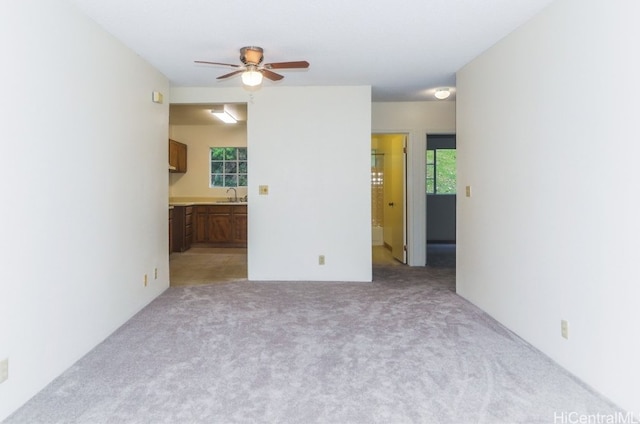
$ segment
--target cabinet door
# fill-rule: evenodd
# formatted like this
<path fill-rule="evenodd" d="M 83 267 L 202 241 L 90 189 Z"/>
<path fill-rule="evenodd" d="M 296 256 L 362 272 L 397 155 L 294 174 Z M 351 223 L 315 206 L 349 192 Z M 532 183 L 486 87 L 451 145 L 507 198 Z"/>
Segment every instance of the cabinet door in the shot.
<path fill-rule="evenodd" d="M 169 225 L 168 232 L 169 244 L 168 249 L 169 247 L 169 253 L 172 253 L 173 251 L 173 209 L 169 209 L 168 222 L 168 227 Z"/>
<path fill-rule="evenodd" d="M 207 241 L 208 229 L 208 215 L 205 208 L 201 207 L 196 207 L 194 212 L 193 227 L 193 237 L 195 243 L 202 243 Z"/>
<path fill-rule="evenodd" d="M 187 170 L 187 146 L 174 140 L 169 139 L 169 165 L 176 168 L 170 172 L 185 173 Z"/>
<path fill-rule="evenodd" d="M 232 226 L 233 230 L 232 241 L 238 243 L 247 243 L 247 215 L 246 206 L 243 207 L 236 207 L 234 210 Z"/>
<path fill-rule="evenodd" d="M 178 145 L 175 141 L 170 139 L 169 142 L 169 165 L 176 168 L 177 170 L 178 164 Z M 173 173 L 176 170 L 172 170 Z"/>
<path fill-rule="evenodd" d="M 187 169 L 187 148 L 186 144 L 178 143 L 178 155 L 177 164 L 178 162 L 177 168 L 178 172 L 186 173 Z"/>
<path fill-rule="evenodd" d="M 188 250 L 193 242 L 193 223 L 192 225 L 193 217 L 193 207 L 190 206 L 185 208 L 185 250 Z"/>
<path fill-rule="evenodd" d="M 173 210 L 173 214 L 172 225 L 173 226 L 172 235 L 173 251 L 180 252 L 184 251 L 184 239 L 185 235 L 184 231 L 185 225 L 185 211 L 184 207 L 175 206 Z"/>
<path fill-rule="evenodd" d="M 208 241 L 213 242 L 227 242 L 231 240 L 231 215 L 227 213 L 223 214 L 219 214 L 208 214 Z"/>

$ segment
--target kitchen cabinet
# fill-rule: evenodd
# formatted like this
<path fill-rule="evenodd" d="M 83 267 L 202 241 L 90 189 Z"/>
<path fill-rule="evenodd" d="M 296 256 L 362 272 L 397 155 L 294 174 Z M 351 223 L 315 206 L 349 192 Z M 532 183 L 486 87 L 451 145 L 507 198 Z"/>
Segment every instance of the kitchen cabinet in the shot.
<path fill-rule="evenodd" d="M 172 250 L 178 252 L 183 252 L 189 249 L 193 241 L 193 206 L 174 206 L 173 210 L 172 227 Z"/>
<path fill-rule="evenodd" d="M 247 230 L 248 224 L 247 205 L 238 205 L 233 207 L 233 212 L 231 230 L 232 243 L 244 243 L 244 246 L 246 246 L 247 240 Z"/>
<path fill-rule="evenodd" d="M 168 219 L 168 234 L 169 244 L 168 248 L 170 253 L 174 252 L 173 251 L 173 207 L 170 207 L 168 213 Z"/>
<path fill-rule="evenodd" d="M 246 247 L 247 243 L 247 205 L 199 205 L 195 207 L 194 216 L 194 243 L 200 243 L 215 247 Z"/>
<path fill-rule="evenodd" d="M 170 172 L 179 173 L 185 173 L 187 170 L 187 145 L 176 141 L 169 138 L 169 160 Z"/>

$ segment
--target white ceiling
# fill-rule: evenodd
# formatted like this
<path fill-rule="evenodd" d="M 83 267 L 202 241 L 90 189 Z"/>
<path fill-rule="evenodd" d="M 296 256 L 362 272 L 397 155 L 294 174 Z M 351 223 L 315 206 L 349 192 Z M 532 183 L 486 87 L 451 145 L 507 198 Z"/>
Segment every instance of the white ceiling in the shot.
<path fill-rule="evenodd" d="M 173 86 L 203 86 L 226 87 L 241 85 L 239 77 L 219 81 L 215 78 L 234 69 L 194 64 L 194 59 L 239 64 L 239 48 L 253 44 L 264 48 L 265 63 L 272 62 L 306 60 L 310 62 L 310 69 L 281 71 L 285 78 L 279 82 L 265 81 L 265 85 L 277 86 L 332 85 L 372 85 L 373 101 L 412 101 L 433 100 L 434 89 L 443 86 L 455 87 L 455 72 L 475 57 L 536 14 L 553 0 L 404 0 L 393 3 L 365 0 L 280 0 L 276 1 L 250 0 L 71 0 L 102 26 L 167 76 Z"/>

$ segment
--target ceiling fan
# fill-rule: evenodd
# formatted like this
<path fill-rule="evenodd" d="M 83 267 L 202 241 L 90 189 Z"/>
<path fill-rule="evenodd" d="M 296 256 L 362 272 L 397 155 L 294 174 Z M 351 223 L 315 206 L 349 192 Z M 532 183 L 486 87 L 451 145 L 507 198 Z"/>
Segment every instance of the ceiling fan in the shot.
<path fill-rule="evenodd" d="M 240 49 L 240 60 L 242 64 L 233 64 L 205 61 L 195 61 L 195 63 L 216 65 L 237 68 L 235 71 L 217 77 L 217 79 L 224 79 L 238 74 L 242 74 L 242 80 L 245 85 L 250 86 L 256 86 L 261 84 L 263 77 L 273 81 L 282 80 L 284 76 L 272 71 L 272 69 L 305 69 L 309 67 L 309 63 L 305 61 L 280 62 L 263 64 L 264 57 L 262 47 L 248 46 Z"/>

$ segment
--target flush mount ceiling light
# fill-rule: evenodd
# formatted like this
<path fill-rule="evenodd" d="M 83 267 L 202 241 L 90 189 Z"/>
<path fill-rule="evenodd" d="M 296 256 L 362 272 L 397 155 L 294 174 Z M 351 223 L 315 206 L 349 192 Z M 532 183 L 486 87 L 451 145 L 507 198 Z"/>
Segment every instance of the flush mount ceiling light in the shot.
<path fill-rule="evenodd" d="M 217 118 L 224 122 L 224 123 L 233 124 L 237 123 L 237 119 L 227 112 L 225 106 L 223 105 L 221 106 L 215 106 L 212 110 L 211 108 L 211 113 Z"/>
<path fill-rule="evenodd" d="M 451 94 L 449 88 L 439 88 L 435 90 L 435 94 L 434 95 L 437 99 L 442 100 L 447 99 L 450 95 Z"/>

